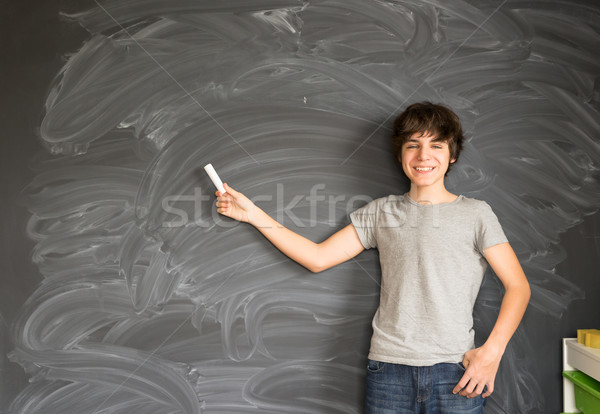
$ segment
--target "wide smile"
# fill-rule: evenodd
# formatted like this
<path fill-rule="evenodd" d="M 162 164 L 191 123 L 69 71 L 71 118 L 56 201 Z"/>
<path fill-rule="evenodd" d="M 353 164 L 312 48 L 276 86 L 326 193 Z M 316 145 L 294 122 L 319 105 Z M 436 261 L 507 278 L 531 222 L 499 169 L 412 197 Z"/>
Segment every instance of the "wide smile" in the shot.
<path fill-rule="evenodd" d="M 413 167 L 413 170 L 416 171 L 417 174 L 421 175 L 425 175 L 433 172 L 436 168 L 437 167 Z"/>

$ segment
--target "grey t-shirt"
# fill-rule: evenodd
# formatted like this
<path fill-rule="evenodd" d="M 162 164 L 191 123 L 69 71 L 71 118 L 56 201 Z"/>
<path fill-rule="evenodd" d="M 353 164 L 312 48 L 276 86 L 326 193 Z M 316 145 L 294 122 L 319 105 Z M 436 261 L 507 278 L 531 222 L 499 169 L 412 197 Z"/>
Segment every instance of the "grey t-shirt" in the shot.
<path fill-rule="evenodd" d="M 461 362 L 465 352 L 474 347 L 473 308 L 487 265 L 483 253 L 486 248 L 508 241 L 495 214 L 486 202 L 462 196 L 451 202 L 436 204 L 418 204 L 406 194 L 378 198 L 349 215 L 364 248 L 379 248 L 382 275 L 381 282 L 380 304 L 373 320 L 373 332 L 369 358 L 377 361 L 419 366 L 428 366 L 443 362 Z"/>

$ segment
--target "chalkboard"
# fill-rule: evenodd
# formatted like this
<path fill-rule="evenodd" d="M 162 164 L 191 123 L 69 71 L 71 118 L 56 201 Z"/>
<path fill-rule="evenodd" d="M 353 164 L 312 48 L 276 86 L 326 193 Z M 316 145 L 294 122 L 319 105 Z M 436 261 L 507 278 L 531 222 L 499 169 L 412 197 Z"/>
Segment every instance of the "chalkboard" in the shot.
<path fill-rule="evenodd" d="M 467 146 L 446 180 L 449 191 L 485 200 L 493 207 L 532 284 L 533 294 L 526 316 L 506 351 L 485 413 L 548 413 L 561 411 L 561 337 L 574 335 L 577 328 L 600 328 L 600 223 L 597 213 L 600 200 L 600 80 L 600 5 L 593 1 L 465 1 L 129 0 L 59 1 L 3 2 L 1 47 L 2 62 L 2 227 L 0 311 L 0 409 L 7 413 L 361 413 L 371 319 L 378 303 L 380 269 L 376 249 L 320 274 L 313 274 L 280 253 L 253 228 L 217 215 L 213 188 L 202 167 L 210 161 L 224 179 L 289 228 L 319 242 L 348 223 L 349 212 L 380 196 L 404 193 L 409 187 L 391 154 L 390 121 L 410 103 L 427 100 L 447 104 L 459 114 L 467 134 Z M 477 343 L 481 343 L 492 328 L 503 295 L 499 280 L 488 270 L 475 309 Z"/>

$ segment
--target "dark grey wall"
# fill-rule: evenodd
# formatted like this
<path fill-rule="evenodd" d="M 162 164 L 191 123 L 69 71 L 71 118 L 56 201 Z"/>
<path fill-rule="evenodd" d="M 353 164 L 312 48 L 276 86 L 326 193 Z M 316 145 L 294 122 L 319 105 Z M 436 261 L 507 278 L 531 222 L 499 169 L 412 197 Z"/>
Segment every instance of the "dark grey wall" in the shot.
<path fill-rule="evenodd" d="M 497 213 L 533 287 L 532 305 L 504 357 L 486 413 L 550 413 L 561 411 L 560 337 L 573 336 L 578 327 L 600 327 L 599 199 L 600 133 L 598 76 L 600 67 L 600 6 L 593 1 L 412 2 L 259 0 L 255 1 L 119 1 L 2 3 L 2 138 L 2 225 L 0 312 L 0 408 L 9 413 L 168 413 L 175 412 L 348 413 L 361 411 L 365 362 L 380 273 L 376 251 L 363 252 L 357 259 L 315 276 L 277 252 L 255 229 L 216 216 L 213 189 L 201 167 L 210 161 L 227 181 L 289 227 L 320 242 L 348 222 L 347 213 L 374 198 L 408 189 L 389 153 L 390 120 L 409 103 L 425 99 L 448 104 L 460 114 L 470 142 L 447 180 L 449 190 L 488 201 Z M 478 341 L 484 340 L 493 325 L 501 297 L 500 282 L 488 273 L 475 310 Z"/>

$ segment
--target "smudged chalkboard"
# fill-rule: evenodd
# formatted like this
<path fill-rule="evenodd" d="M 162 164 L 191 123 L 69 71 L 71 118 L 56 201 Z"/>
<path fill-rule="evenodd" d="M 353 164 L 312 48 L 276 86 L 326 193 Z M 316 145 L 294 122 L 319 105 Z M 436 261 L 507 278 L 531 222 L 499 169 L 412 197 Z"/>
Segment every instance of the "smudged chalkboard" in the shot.
<path fill-rule="evenodd" d="M 600 130 L 598 83 L 600 7 L 595 2 L 529 1 L 261 1 L 104 1 L 86 2 L 41 2 L 37 5 L 8 3 L 3 20 L 3 85 L 2 184 L 7 196 L 3 198 L 1 321 L 0 408 L 9 413 L 170 413 L 174 412 L 361 413 L 365 364 L 372 316 L 377 306 L 380 270 L 376 251 L 363 252 L 356 260 L 315 275 L 283 256 L 253 228 L 216 215 L 213 188 L 201 167 L 211 161 L 225 181 L 246 194 L 283 224 L 318 242 L 348 223 L 347 213 L 377 197 L 403 193 L 408 187 L 390 153 L 390 120 L 409 103 L 425 100 L 446 103 L 460 115 L 469 143 L 446 181 L 450 191 L 485 200 L 494 208 L 532 284 L 533 298 L 523 323 L 506 351 L 486 413 L 544 413 L 560 411 L 560 337 L 571 336 L 581 324 L 600 326 L 598 269 Z M 486 276 L 475 311 L 478 343 L 483 341 L 493 325 L 501 301 L 501 285 L 490 271 Z"/>

